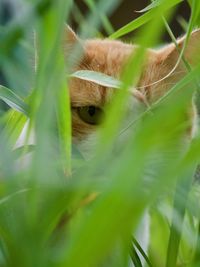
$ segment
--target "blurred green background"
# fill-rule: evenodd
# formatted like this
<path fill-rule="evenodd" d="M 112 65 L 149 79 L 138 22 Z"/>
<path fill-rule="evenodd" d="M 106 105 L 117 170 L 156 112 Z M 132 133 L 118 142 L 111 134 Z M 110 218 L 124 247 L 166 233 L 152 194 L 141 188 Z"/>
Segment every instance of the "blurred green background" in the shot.
<path fill-rule="evenodd" d="M 198 134 L 192 141 L 189 137 L 184 143 L 185 132 L 188 125 L 185 121 L 185 114 L 194 92 L 199 91 L 199 82 L 200 64 L 184 72 L 185 76 L 174 84 L 168 93 L 149 106 L 133 114 L 126 128 L 123 124 L 127 114 L 126 105 L 129 95 L 128 89 L 137 85 L 137 77 L 142 69 L 146 46 L 159 46 L 171 40 L 166 32 L 171 30 L 171 38 L 186 33 L 188 40 L 192 33 L 192 29 L 200 24 L 200 1 L 196 0 L 183 1 L 171 0 L 158 0 L 143 13 L 134 12 L 149 5 L 150 1 L 130 1 L 98 0 L 75 1 L 76 5 L 70 5 L 70 1 L 26 0 L 22 1 L 1 0 L 0 56 L 1 82 L 9 88 L 0 86 L 0 96 L 12 109 L 6 112 L 7 106 L 2 103 L 2 116 L 0 116 L 0 194 L 0 267 L 95 267 L 121 267 L 128 266 L 130 250 L 135 253 L 135 266 L 172 267 L 200 267 L 200 196 L 199 183 L 193 178 L 200 156 L 200 139 Z M 60 44 L 66 18 L 68 23 L 79 33 L 87 37 L 100 37 L 121 38 L 132 42 L 136 37 L 140 46 L 135 57 L 131 57 L 124 71 L 120 86 L 116 88 L 116 96 L 110 105 L 103 127 L 99 130 L 91 159 L 86 159 L 72 139 L 71 130 L 71 107 L 67 80 L 73 76 L 68 69 L 70 60 L 65 62 Z M 138 223 L 148 208 L 151 221 L 150 230 L 149 249 L 145 264 L 141 263 L 136 256 L 138 247 L 131 237 L 136 231 Z M 108 82 L 108 77 L 86 72 L 86 78 L 96 78 L 95 82 L 106 82 L 107 87 L 112 87 Z M 29 126 L 20 149 L 14 146 L 26 122 Z M 30 146 L 28 140 L 33 129 L 37 142 Z M 96 200 L 85 204 L 83 200 L 97 192 Z M 32 59 L 37 49 L 38 55 L 37 73 L 34 70 L 35 65 Z M 37 34 L 38 46 L 34 47 L 33 28 Z M 30 153 L 29 164 L 24 166 L 24 156 Z M 163 22 L 163 16 L 169 20 L 169 24 Z M 169 18 L 170 14 L 174 15 L 171 23 Z M 183 55 L 183 47 L 178 57 Z M 140 254 L 145 252 L 140 248 Z"/>

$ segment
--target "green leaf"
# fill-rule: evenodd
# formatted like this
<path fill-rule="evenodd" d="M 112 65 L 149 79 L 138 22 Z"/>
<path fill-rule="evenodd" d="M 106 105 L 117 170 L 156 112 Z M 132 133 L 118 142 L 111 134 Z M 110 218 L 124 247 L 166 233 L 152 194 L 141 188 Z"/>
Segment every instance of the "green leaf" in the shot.
<path fill-rule="evenodd" d="M 192 12 L 191 17 L 190 19 L 192 20 L 192 24 L 193 28 L 195 26 L 199 26 L 200 24 L 200 2 L 196 0 L 193 0 L 192 3 Z"/>
<path fill-rule="evenodd" d="M 189 0 L 187 1 L 191 8 L 192 4 L 192 0 Z"/>
<path fill-rule="evenodd" d="M 34 151 L 35 147 L 35 145 L 24 145 L 26 146 L 22 146 L 17 148 L 13 151 L 15 159 L 17 159 L 24 155 L 24 153 L 27 154 Z"/>
<path fill-rule="evenodd" d="M 153 267 L 148 257 L 138 242 L 134 237 L 132 237 L 132 241 L 133 247 L 137 248 L 138 252 L 140 252 L 140 253 L 145 260 L 147 264 L 149 267 Z"/>
<path fill-rule="evenodd" d="M 111 39 L 115 39 L 120 37 L 133 31 L 138 28 L 142 26 L 151 20 L 156 17 L 158 17 L 164 13 L 166 11 L 174 6 L 180 2 L 180 0 L 172 1 L 164 1 L 163 2 L 162 6 L 161 4 L 150 9 L 148 12 L 136 19 L 127 24 L 118 30 L 110 36 Z"/>
<path fill-rule="evenodd" d="M 193 166 L 189 167 L 188 168 L 186 172 L 181 175 L 180 180 L 178 180 L 174 198 L 174 207 L 170 231 L 169 241 L 168 246 L 166 263 L 166 267 L 173 267 L 177 266 L 177 261 L 179 248 L 181 239 L 183 224 L 188 198 L 189 193 L 191 189 L 192 184 L 194 175 L 196 168 L 196 164 L 193 163 Z M 181 224 L 179 222 L 179 226 L 177 230 L 176 224 L 177 226 L 177 214 L 179 215 Z"/>
<path fill-rule="evenodd" d="M 107 87 L 119 89 L 122 85 L 122 83 L 118 80 L 112 77 L 102 73 L 93 71 L 85 70 L 79 70 L 81 71 L 77 71 L 70 75 L 71 77 L 76 78 L 77 78 L 88 81 L 93 82 L 100 85 Z"/>
<path fill-rule="evenodd" d="M 6 119 L 4 128 L 5 134 L 5 135 L 9 137 L 10 143 L 11 141 L 12 146 L 16 146 L 15 145 L 22 131 L 24 126 L 28 119 L 23 113 L 19 113 L 19 112 L 13 109 L 10 109 L 10 110 L 6 112 L 5 117 Z"/>
<path fill-rule="evenodd" d="M 18 96 L 9 89 L 5 87 L 0 85 L 0 99 L 1 99 L 6 103 L 12 108 L 22 113 L 27 116 L 28 116 L 28 107 L 26 103 Z"/>
<path fill-rule="evenodd" d="M 156 0 L 158 1 L 154 1 L 146 7 L 144 9 L 137 11 L 139 13 L 146 12 L 154 8 L 158 7 L 164 3 L 166 1 L 164 0 Z M 174 0 L 174 4 L 177 4 L 183 1 L 184 0 Z"/>

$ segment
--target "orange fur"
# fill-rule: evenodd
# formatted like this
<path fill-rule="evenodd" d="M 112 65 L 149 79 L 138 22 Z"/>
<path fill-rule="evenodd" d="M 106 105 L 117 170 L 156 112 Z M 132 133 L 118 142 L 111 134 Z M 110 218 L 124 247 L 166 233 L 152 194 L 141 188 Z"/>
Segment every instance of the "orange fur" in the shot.
<path fill-rule="evenodd" d="M 121 73 L 128 60 L 136 48 L 136 46 L 124 43 L 120 41 L 101 40 L 97 39 L 91 40 L 81 41 L 68 26 L 65 33 L 66 37 L 64 46 L 68 47 L 65 51 L 77 44 L 82 48 L 82 54 L 75 68 L 77 70 L 93 70 L 99 72 L 118 78 L 120 78 Z M 157 100 L 162 96 L 187 73 L 187 71 L 182 61 L 180 63 L 169 77 L 165 78 L 175 66 L 178 60 L 179 54 L 174 44 L 170 44 L 158 50 L 147 49 L 146 59 L 143 70 L 138 82 L 137 87 L 140 92 L 138 99 L 141 101 L 142 95 L 151 103 Z M 72 120 L 73 136 L 80 140 L 84 139 L 97 128 L 93 125 L 88 124 L 81 120 L 76 111 L 76 107 L 85 106 L 94 106 L 101 107 L 110 102 L 115 91 L 112 89 L 101 86 L 94 83 L 73 78 L 69 83 L 72 109 Z M 189 62 L 193 65 L 197 64 L 200 57 L 194 57 L 198 50 L 198 43 L 200 40 L 200 30 L 198 30 L 193 32 L 185 51 L 184 55 Z M 193 116 L 195 110 L 190 106 L 190 111 L 186 111 L 186 118 Z M 184 37 L 177 41 L 178 45 L 181 50 L 185 38 Z M 66 45 L 66 39 L 68 40 Z"/>

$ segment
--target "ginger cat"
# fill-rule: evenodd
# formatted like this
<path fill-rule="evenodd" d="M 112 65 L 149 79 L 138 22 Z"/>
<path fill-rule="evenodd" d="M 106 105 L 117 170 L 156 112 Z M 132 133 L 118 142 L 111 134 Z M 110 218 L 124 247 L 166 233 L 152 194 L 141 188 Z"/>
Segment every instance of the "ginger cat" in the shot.
<path fill-rule="evenodd" d="M 73 142 L 81 146 L 84 143 L 96 132 L 97 127 L 101 122 L 101 118 L 104 113 L 104 106 L 112 100 L 115 90 L 111 88 L 107 88 L 97 84 L 75 78 L 71 78 L 69 82 L 70 95 L 71 99 L 72 123 L 72 128 Z M 171 43 L 157 50 L 147 49 L 146 61 L 137 85 L 138 91 L 133 93 L 132 100 L 135 98 L 143 105 L 147 102 L 151 104 L 162 96 L 176 83 L 187 74 L 187 69 L 182 61 L 176 66 L 179 56 L 177 49 L 173 43 Z M 75 70 L 91 70 L 103 73 L 113 77 L 120 78 L 123 68 L 137 46 L 130 44 L 126 44 L 120 41 L 93 39 L 95 40 L 80 40 L 74 32 L 70 28 L 66 26 L 64 34 L 64 50 L 66 55 L 70 53 L 72 48 L 78 43 L 82 50 L 82 55 L 75 66 Z M 194 67 L 199 61 L 200 57 L 198 53 L 200 41 L 200 30 L 197 30 L 192 33 L 184 53 L 184 58 Z M 148 229 L 148 216 L 146 213 L 141 222 L 138 230 L 137 239 L 144 250 L 147 250 L 149 230 Z M 194 133 L 195 128 L 196 112 L 191 98 L 191 105 L 185 113 L 186 120 L 190 121 L 189 127 L 187 135 L 191 137 Z M 27 127 L 25 127 L 22 133 L 22 137 L 19 138 L 17 146 L 22 145 Z M 177 39 L 179 50 L 183 47 L 185 37 Z M 31 139 L 29 143 L 35 143 Z"/>
<path fill-rule="evenodd" d="M 134 92 L 133 97 L 142 102 L 146 101 L 151 104 L 162 96 L 188 72 L 182 60 L 181 60 L 177 67 L 176 65 L 179 57 L 179 53 L 173 42 L 157 50 L 147 49 L 146 61 L 141 76 L 137 85 L 138 91 Z M 69 84 L 72 110 L 72 130 L 75 143 L 84 140 L 94 132 L 100 121 L 99 118 L 103 112 L 103 106 L 111 101 L 115 90 L 106 88 L 97 84 L 75 78 L 72 78 Z M 68 26 L 65 30 L 65 42 L 66 52 L 77 43 L 82 47 L 83 54 L 75 70 L 91 70 L 103 73 L 114 77 L 119 78 L 123 68 L 133 52 L 136 46 L 119 41 L 107 40 L 109 39 L 102 40 L 98 39 L 82 41 L 76 35 Z M 185 59 L 193 66 L 199 62 L 200 57 L 198 52 L 200 40 L 200 30 L 195 30 L 192 33 L 184 53 Z M 190 110 L 186 110 L 186 119 L 191 120 L 189 132 L 191 136 L 194 134 L 194 120 L 196 116 L 195 108 L 191 106 Z M 180 51 L 184 45 L 185 36 L 177 40 Z"/>
<path fill-rule="evenodd" d="M 187 70 L 182 60 L 176 67 L 179 56 L 179 53 L 173 42 L 157 50 L 147 49 L 146 61 L 137 85 L 138 91 L 134 92 L 133 97 L 143 104 L 147 102 L 151 104 L 162 96 L 176 83 L 187 74 Z M 69 85 L 72 111 L 72 127 L 73 141 L 77 144 L 81 146 L 82 143 L 90 143 L 90 138 L 95 132 L 97 127 L 101 122 L 100 118 L 104 112 L 104 105 L 111 101 L 115 90 L 111 88 L 106 88 L 97 84 L 75 78 L 71 78 Z M 81 41 L 77 36 L 69 27 L 66 27 L 65 34 L 65 52 L 69 53 L 70 48 L 78 43 L 82 48 L 83 55 L 75 68 L 77 70 L 91 70 L 103 73 L 114 77 L 119 78 L 123 68 L 137 46 L 107 39 L 103 40 L 98 39 Z M 197 30 L 192 33 L 184 53 L 184 58 L 194 67 L 199 61 L 200 57 L 197 51 L 200 47 L 200 30 Z M 140 224 L 136 237 L 143 249 L 147 251 L 149 230 L 148 229 L 148 214 L 145 214 Z M 185 119 L 190 122 L 187 136 L 191 138 L 194 134 L 195 130 L 196 111 L 191 98 L 191 104 L 185 112 Z M 177 39 L 178 47 L 181 51 L 185 40 L 185 37 Z"/>

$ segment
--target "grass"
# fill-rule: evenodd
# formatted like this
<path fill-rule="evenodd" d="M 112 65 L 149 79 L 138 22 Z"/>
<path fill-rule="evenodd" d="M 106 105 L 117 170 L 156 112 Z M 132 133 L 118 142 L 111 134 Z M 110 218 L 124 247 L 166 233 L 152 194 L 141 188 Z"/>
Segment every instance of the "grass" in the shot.
<path fill-rule="evenodd" d="M 189 67 L 187 75 L 164 96 L 151 106 L 139 114 L 121 131 L 121 123 L 125 117 L 124 104 L 127 100 L 129 86 L 137 83 L 137 78 L 141 70 L 144 58 L 145 48 L 159 45 L 161 36 L 166 29 L 175 43 L 174 35 L 168 24 L 181 0 L 155 0 L 144 9 L 139 17 L 115 32 L 109 20 L 109 15 L 119 4 L 118 0 L 106 1 L 85 1 L 89 8 L 89 14 L 83 16 L 73 1 L 29 0 L 23 15 L 13 20 L 6 26 L 0 28 L 0 65 L 8 83 L 8 88 L 0 85 L 0 98 L 11 107 L 1 114 L 0 121 L 0 257 L 0 266 L 4 267 L 55 266 L 87 267 L 92 266 L 126 267 L 131 257 L 135 266 L 168 267 L 182 266 L 195 267 L 200 266 L 200 244 L 199 240 L 200 210 L 199 202 L 200 192 L 199 182 L 194 180 L 194 175 L 199 162 L 200 140 L 198 135 L 186 149 L 177 149 L 181 143 L 179 131 L 166 131 L 166 129 L 175 129 L 180 117 L 180 111 L 191 94 L 199 90 L 198 77 L 200 73 L 200 65 L 193 69 Z M 81 37 L 95 37 L 98 33 L 99 26 L 103 25 L 112 40 L 138 29 L 137 41 L 141 47 L 130 60 L 122 75 L 121 81 L 98 73 L 83 71 L 74 73 L 70 72 L 70 60 L 64 61 L 60 44 L 65 21 L 69 22 L 69 14 L 73 9 L 76 19 L 82 18 L 78 29 Z M 115 88 L 117 93 L 109 109 L 109 113 L 100 132 L 93 159 L 86 161 L 71 140 L 71 117 L 68 81 L 72 77 L 77 77 Z M 143 214 L 148 208 L 151 224 L 148 254 L 136 240 L 132 237 Z M 200 5 L 198 0 L 188 1 L 191 8 L 191 15 L 188 23 L 184 22 L 187 37 L 185 46 L 192 30 L 200 24 Z M 15 148 L 15 144 L 27 120 L 30 128 L 26 137 L 27 144 L 20 148 Z M 15 163 L 31 151 L 30 166 L 17 168 Z M 28 144 L 28 136 L 31 132 L 34 127 L 37 142 L 34 146 Z M 37 72 L 34 71 L 33 60 L 37 49 Z M 182 98 L 177 100 L 174 93 L 182 89 Z M 34 45 L 32 33 L 34 27 L 38 45 Z M 119 132 L 122 137 L 127 132 L 125 141 L 118 142 Z M 194 88 L 187 89 L 194 81 Z M 165 121 L 167 126 L 163 126 L 163 117 Z M 182 60 L 183 51 L 179 51 Z"/>

